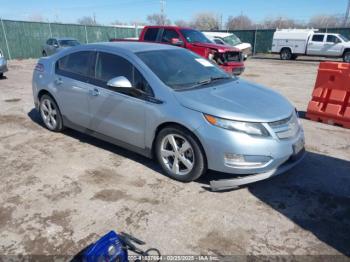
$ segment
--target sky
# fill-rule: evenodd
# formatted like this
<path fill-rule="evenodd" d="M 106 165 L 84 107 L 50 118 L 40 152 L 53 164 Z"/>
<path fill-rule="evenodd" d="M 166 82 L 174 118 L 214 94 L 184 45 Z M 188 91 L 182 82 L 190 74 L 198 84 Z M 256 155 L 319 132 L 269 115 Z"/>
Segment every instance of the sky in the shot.
<path fill-rule="evenodd" d="M 117 20 L 126 23 L 133 21 L 145 22 L 147 15 L 160 12 L 160 0 L 86 0 L 0 0 L 0 18 L 4 19 L 19 20 L 28 20 L 37 17 L 41 17 L 46 21 L 57 21 L 65 23 L 76 23 L 78 19 L 84 16 L 91 16 L 95 14 L 97 22 L 107 25 Z M 205 12 L 212 12 L 219 16 L 222 15 L 223 23 L 230 15 L 234 16 L 242 14 L 249 16 L 254 22 L 260 22 L 267 18 L 277 17 L 281 16 L 303 21 L 307 21 L 312 16 L 321 14 L 336 15 L 344 14 L 348 0 L 165 0 L 165 12 L 172 22 L 180 19 L 189 21 L 196 13 Z"/>

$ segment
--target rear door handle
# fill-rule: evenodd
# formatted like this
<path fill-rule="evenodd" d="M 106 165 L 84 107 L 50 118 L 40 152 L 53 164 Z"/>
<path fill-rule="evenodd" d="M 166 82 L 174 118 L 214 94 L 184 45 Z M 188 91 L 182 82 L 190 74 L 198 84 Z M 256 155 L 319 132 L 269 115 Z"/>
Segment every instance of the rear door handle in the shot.
<path fill-rule="evenodd" d="M 97 88 L 93 88 L 95 89 L 90 90 L 90 95 L 95 96 L 99 96 L 100 94 L 99 90 Z"/>
<path fill-rule="evenodd" d="M 61 85 L 63 82 L 61 78 L 56 78 L 58 79 L 55 79 L 54 83 L 57 85 Z"/>

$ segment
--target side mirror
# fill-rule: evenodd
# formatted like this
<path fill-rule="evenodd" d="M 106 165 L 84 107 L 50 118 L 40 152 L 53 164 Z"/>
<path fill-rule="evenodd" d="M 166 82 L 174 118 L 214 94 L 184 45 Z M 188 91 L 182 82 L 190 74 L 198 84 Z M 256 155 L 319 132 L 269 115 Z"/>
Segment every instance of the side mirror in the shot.
<path fill-rule="evenodd" d="M 184 44 L 182 40 L 178 38 L 171 38 L 170 41 L 171 44 L 177 46 L 183 46 L 183 44 Z"/>
<path fill-rule="evenodd" d="M 126 77 L 122 76 L 119 76 L 111 79 L 107 82 L 107 86 L 115 88 L 120 88 L 125 90 L 129 90 L 134 88 L 133 87 L 131 83 Z"/>

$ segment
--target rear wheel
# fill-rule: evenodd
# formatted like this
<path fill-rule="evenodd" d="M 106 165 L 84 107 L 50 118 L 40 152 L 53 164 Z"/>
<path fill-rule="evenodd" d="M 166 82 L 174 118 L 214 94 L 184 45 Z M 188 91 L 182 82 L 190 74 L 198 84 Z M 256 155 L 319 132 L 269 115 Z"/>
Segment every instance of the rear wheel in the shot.
<path fill-rule="evenodd" d="M 56 103 L 52 97 L 48 95 L 43 95 L 40 100 L 40 111 L 41 117 L 47 129 L 48 129 L 55 132 L 59 132 L 64 129 L 63 128 L 63 123 L 61 114 L 59 109 Z"/>
<path fill-rule="evenodd" d="M 350 51 L 346 51 L 345 53 L 344 51 L 343 57 L 343 61 L 347 63 L 350 63 Z"/>
<path fill-rule="evenodd" d="M 160 131 L 156 139 L 155 152 L 159 163 L 166 174 L 170 177 L 183 182 L 189 182 L 195 180 L 206 172 L 206 163 L 203 151 L 196 139 L 190 132 L 182 128 L 173 126 L 175 127 L 167 127 Z"/>
<path fill-rule="evenodd" d="M 292 58 L 292 53 L 290 49 L 288 48 L 283 48 L 280 53 L 280 56 L 281 60 L 291 60 Z"/>
<path fill-rule="evenodd" d="M 0 78 L 3 78 L 4 74 L 3 76 L 3 73 L 0 73 Z"/>

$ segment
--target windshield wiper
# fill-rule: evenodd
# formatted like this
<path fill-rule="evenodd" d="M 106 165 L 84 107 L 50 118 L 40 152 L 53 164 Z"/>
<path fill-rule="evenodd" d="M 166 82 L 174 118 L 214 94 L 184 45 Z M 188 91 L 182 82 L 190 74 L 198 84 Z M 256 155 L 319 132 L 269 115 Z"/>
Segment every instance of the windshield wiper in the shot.
<path fill-rule="evenodd" d="M 207 79 L 202 80 L 197 82 L 196 85 L 204 85 L 209 84 L 215 81 L 223 79 L 229 79 L 232 77 L 224 76 L 219 76 L 217 77 L 211 77 Z"/>

